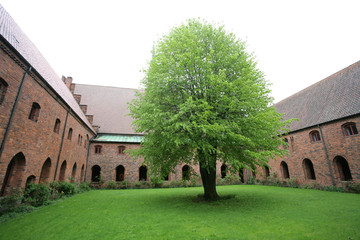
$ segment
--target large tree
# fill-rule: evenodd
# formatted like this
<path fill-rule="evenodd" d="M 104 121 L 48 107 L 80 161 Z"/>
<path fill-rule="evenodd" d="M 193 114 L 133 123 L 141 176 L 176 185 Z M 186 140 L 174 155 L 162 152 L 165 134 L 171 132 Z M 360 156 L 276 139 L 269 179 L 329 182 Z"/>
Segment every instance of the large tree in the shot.
<path fill-rule="evenodd" d="M 282 143 L 278 136 L 284 133 L 287 124 L 271 105 L 273 99 L 269 96 L 270 90 L 262 72 L 257 69 L 253 56 L 245 51 L 245 43 L 236 38 L 234 34 L 227 32 L 223 26 L 216 26 L 200 20 L 189 20 L 184 24 L 173 28 L 168 35 L 163 36 L 154 47 L 152 60 L 145 71 L 146 75 L 142 82 L 146 90 L 130 103 L 131 116 L 135 119 L 133 125 L 136 131 L 144 133 L 144 139 L 140 148 L 132 154 L 143 156 L 145 162 L 150 168 L 153 173 L 166 175 L 180 163 L 199 164 L 205 199 L 215 199 L 219 197 L 216 191 L 216 165 L 217 161 L 223 162 L 235 172 L 242 167 L 247 167 L 253 169 L 257 166 L 265 166 L 268 160 L 276 155 L 282 155 L 284 150 L 279 147 Z"/>

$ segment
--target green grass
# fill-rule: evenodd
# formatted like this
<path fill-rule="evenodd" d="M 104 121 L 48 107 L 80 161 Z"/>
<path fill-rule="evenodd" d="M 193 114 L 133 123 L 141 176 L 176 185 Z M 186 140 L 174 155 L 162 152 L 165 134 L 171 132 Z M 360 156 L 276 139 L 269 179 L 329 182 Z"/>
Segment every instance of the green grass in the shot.
<path fill-rule="evenodd" d="M 207 202 L 199 201 L 197 196 L 202 193 L 202 188 L 151 189 L 139 190 L 100 190 L 87 192 L 55 203 L 49 206 L 43 207 L 29 214 L 23 215 L 1 224 L 0 229 L 0 239 L 153 239 L 311 239 L 324 239 L 328 240 L 353 239 L 360 239 L 360 195 L 345 193 L 326 192 L 322 191 L 261 186 L 245 185 L 238 186 L 224 186 L 218 187 L 218 193 L 223 196 L 228 195 L 235 195 L 235 197 L 215 202 Z"/>

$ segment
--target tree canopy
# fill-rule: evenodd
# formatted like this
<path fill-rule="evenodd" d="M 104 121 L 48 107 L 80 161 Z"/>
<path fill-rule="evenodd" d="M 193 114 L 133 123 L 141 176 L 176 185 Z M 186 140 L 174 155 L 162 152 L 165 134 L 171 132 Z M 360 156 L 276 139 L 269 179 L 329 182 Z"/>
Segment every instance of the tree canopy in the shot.
<path fill-rule="evenodd" d="M 279 147 L 283 142 L 278 137 L 286 131 L 287 124 L 272 106 L 269 85 L 262 72 L 258 70 L 253 56 L 246 51 L 244 42 L 240 40 L 233 34 L 226 31 L 223 26 L 217 26 L 201 20 L 192 19 L 181 25 L 173 28 L 170 33 L 162 37 L 154 47 L 153 54 L 142 83 L 145 88 L 130 104 L 131 115 L 134 119 L 133 126 L 136 131 L 144 133 L 144 139 L 140 148 L 132 154 L 143 156 L 145 162 L 150 168 L 152 172 L 166 175 L 181 163 L 185 163 L 199 166 L 205 192 L 204 196 L 208 199 L 216 199 L 216 161 L 224 162 L 234 172 L 243 167 L 253 168 L 266 165 L 269 159 L 284 153 L 283 149 Z"/>

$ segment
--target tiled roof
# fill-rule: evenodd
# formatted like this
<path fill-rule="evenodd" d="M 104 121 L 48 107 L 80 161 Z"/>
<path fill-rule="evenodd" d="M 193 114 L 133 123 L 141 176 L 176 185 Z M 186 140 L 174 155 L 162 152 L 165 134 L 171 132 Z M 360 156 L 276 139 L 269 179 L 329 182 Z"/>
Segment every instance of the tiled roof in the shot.
<path fill-rule="evenodd" d="M 18 51 L 21 56 L 37 71 L 54 90 L 72 109 L 81 120 L 91 129 L 93 128 L 83 113 L 69 90 L 65 85 L 58 75 L 54 71 L 46 60 L 35 46 L 15 22 L 12 18 L 0 4 L 0 35 L 4 37 L 9 44 Z"/>
<path fill-rule="evenodd" d="M 284 119 L 295 118 L 299 119 L 299 121 L 295 121 L 290 125 L 290 130 L 294 131 L 350 116 L 360 113 L 360 61 L 359 61 L 340 71 L 285 99 L 274 105 L 279 113 L 284 113 Z"/>
<path fill-rule="evenodd" d="M 100 126 L 98 132 L 101 133 L 134 134 L 135 133 L 131 126 L 133 119 L 126 114 L 130 114 L 127 103 L 131 101 L 135 96 L 136 89 L 135 89 L 101 86 L 78 84 L 75 85 L 74 94 L 81 94 L 81 104 L 88 105 L 87 110 L 87 115 L 94 115 L 93 124 Z"/>
<path fill-rule="evenodd" d="M 142 141 L 143 137 L 144 136 L 136 135 L 131 135 L 113 134 L 98 134 L 96 138 L 92 139 L 92 142 L 110 142 L 115 143 L 113 142 L 122 143 L 139 143 Z"/>

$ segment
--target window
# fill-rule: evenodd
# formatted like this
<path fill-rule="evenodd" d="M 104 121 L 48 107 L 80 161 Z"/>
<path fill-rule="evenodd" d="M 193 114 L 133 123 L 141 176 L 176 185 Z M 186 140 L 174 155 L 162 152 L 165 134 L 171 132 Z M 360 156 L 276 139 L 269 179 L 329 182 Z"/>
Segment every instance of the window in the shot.
<path fill-rule="evenodd" d="M 0 105 L 1 105 L 5 98 L 5 96 L 7 89 L 8 85 L 1 77 L 0 79 Z"/>
<path fill-rule="evenodd" d="M 358 134 L 357 127 L 356 129 L 356 124 L 354 123 L 347 123 L 342 126 L 343 130 L 345 136 L 355 135 Z"/>
<path fill-rule="evenodd" d="M 264 169 L 265 178 L 266 178 L 270 176 L 270 172 L 269 167 L 265 166 Z"/>
<path fill-rule="evenodd" d="M 94 165 L 91 169 L 91 181 L 94 182 L 100 182 L 101 174 L 101 170 L 100 166 L 96 165 Z"/>
<path fill-rule="evenodd" d="M 124 181 L 125 179 L 125 169 L 123 165 L 118 165 L 120 166 L 116 167 L 116 181 Z"/>
<path fill-rule="evenodd" d="M 34 102 L 32 105 L 32 107 L 29 115 L 29 119 L 35 122 L 37 122 L 39 117 L 40 109 L 40 105 L 38 103 Z"/>
<path fill-rule="evenodd" d="M 147 167 L 145 166 L 141 166 L 139 169 L 139 181 L 147 181 Z"/>
<path fill-rule="evenodd" d="M 308 159 L 304 159 L 303 164 L 304 173 L 305 175 L 305 179 L 315 180 L 316 178 L 315 173 L 312 162 Z"/>
<path fill-rule="evenodd" d="M 68 136 L 67 139 L 71 140 L 72 139 L 72 135 L 73 131 L 71 127 L 68 132 Z"/>
<path fill-rule="evenodd" d="M 87 133 L 86 136 L 86 140 L 85 138 L 84 148 L 87 148 L 87 146 L 89 143 L 89 137 Z"/>
<path fill-rule="evenodd" d="M 316 142 L 321 140 L 319 132 L 320 131 L 316 131 L 316 130 L 309 133 L 311 142 Z"/>
<path fill-rule="evenodd" d="M 81 145 L 81 135 L 79 133 L 78 138 L 78 145 Z"/>
<path fill-rule="evenodd" d="M 95 148 L 95 154 L 101 154 L 102 148 L 102 146 L 100 145 L 96 145 Z"/>
<path fill-rule="evenodd" d="M 118 153 L 120 154 L 124 154 L 125 148 L 125 146 L 119 146 L 118 149 L 119 150 Z"/>
<path fill-rule="evenodd" d="M 60 127 L 60 120 L 58 119 L 56 119 L 54 127 L 54 131 L 55 133 L 59 133 Z"/>
<path fill-rule="evenodd" d="M 283 146 L 284 149 L 287 149 L 289 144 L 288 143 L 288 139 L 287 138 L 283 138 L 284 143 Z"/>

